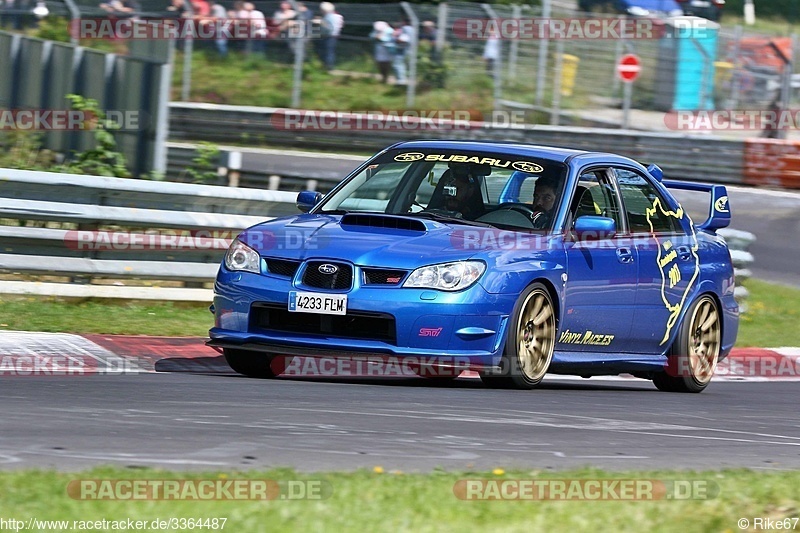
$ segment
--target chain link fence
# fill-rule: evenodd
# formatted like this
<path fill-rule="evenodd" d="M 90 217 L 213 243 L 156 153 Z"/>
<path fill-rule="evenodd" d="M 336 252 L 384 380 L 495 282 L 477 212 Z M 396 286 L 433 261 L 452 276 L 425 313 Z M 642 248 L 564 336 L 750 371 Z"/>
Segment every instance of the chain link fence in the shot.
<path fill-rule="evenodd" d="M 587 19 L 614 20 L 618 15 L 579 12 L 569 8 L 569 2 L 541 0 L 541 5 L 505 5 L 458 2 L 416 4 L 400 3 L 350 4 L 338 3 L 334 6 L 345 22 L 335 47 L 334 75 L 374 79 L 376 84 L 382 83 L 374 30 L 376 21 L 388 22 L 397 36 L 401 27 L 411 28 L 408 43 L 393 42 L 389 48 L 392 56 L 385 83 L 402 85 L 397 94 L 405 94 L 405 106 L 417 109 L 420 94 L 439 89 L 443 96 L 424 100 L 427 107 L 473 110 L 486 114 L 495 110 L 516 111 L 526 122 L 618 127 L 623 124 L 624 83 L 617 76 L 616 67 L 623 54 L 635 54 L 641 61 L 641 72 L 631 88 L 631 127 L 649 130 L 671 129 L 664 119 L 665 113 L 678 110 L 746 109 L 750 110 L 791 109 L 799 102 L 800 76 L 796 65 L 797 41 L 793 35 L 775 36 L 761 35 L 735 27 L 711 25 L 712 30 L 702 37 L 683 32 L 667 20 L 654 38 L 620 39 L 607 36 L 598 38 L 463 38 L 465 21 L 550 19 Z M 292 33 L 280 30 L 274 19 L 282 4 L 277 0 L 257 0 L 252 4 L 265 16 L 271 33 L 262 47 L 245 41 L 231 41 L 227 47 L 234 53 L 259 54 L 292 72 L 291 107 L 304 107 L 302 85 L 311 63 L 321 69 L 325 45 L 320 36 L 321 2 L 288 1 L 306 24 L 306 30 Z M 184 63 L 177 67 L 182 83 L 180 100 L 189 100 L 193 76 L 204 76 L 204 72 L 192 72 L 192 57 L 199 53 L 214 53 L 214 41 L 178 42 Z M 184 0 L 137 0 L 141 18 L 181 15 L 173 7 Z M 108 16 L 97 0 L 67 0 L 77 6 L 77 17 Z M 232 0 L 218 1 L 229 15 L 241 7 Z M 404 57 L 395 59 L 401 49 Z"/>

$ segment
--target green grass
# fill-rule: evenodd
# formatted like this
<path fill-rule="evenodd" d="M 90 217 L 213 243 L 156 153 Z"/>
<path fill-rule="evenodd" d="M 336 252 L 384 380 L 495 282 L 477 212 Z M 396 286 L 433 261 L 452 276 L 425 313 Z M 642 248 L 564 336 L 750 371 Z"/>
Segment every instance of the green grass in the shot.
<path fill-rule="evenodd" d="M 0 309 L 0 329 L 54 332 L 180 336 L 205 336 L 213 321 L 206 304 L 164 302 L 73 300 L 33 297 L 6 297 Z M 800 346 L 800 331 L 796 326 L 800 317 L 800 290 L 751 279 L 745 282 L 750 294 L 748 301 L 749 311 L 742 315 L 737 345 L 741 347 L 765 347 Z"/>
<path fill-rule="evenodd" d="M 711 472 L 690 472 L 668 471 L 611 473 L 598 470 L 585 470 L 561 472 L 521 471 L 502 473 L 436 471 L 424 474 L 384 473 L 363 470 L 350 473 L 299 474 L 288 469 L 241 472 L 181 473 L 142 469 L 98 468 L 86 472 L 70 474 L 47 471 L 0 472 L 0 507 L 5 518 L 52 520 L 116 520 L 123 519 L 146 520 L 176 518 L 228 518 L 224 531 L 390 531 L 679 531 L 686 533 L 713 531 L 738 531 L 737 522 L 740 518 L 767 517 L 778 519 L 797 517 L 800 512 L 800 472 L 757 472 L 742 470 Z M 330 497 L 321 500 L 249 502 L 243 501 L 88 501 L 71 499 L 65 492 L 70 480 L 181 479 L 242 479 L 323 481 L 332 490 Z M 719 489 L 712 499 L 641 501 L 467 501 L 458 499 L 453 492 L 454 483 L 463 479 L 600 479 L 697 480 Z"/>
<path fill-rule="evenodd" d="M 275 107 L 290 107 L 293 82 L 293 65 L 263 57 L 249 57 L 235 52 L 224 60 L 214 57 L 213 53 L 195 52 L 192 57 L 192 70 L 190 100 L 210 103 Z M 378 80 L 367 77 L 328 74 L 316 58 L 312 56 L 305 65 L 302 87 L 301 106 L 306 109 L 325 109 L 364 111 L 369 110 L 394 110 L 406 108 L 406 88 L 402 86 L 384 85 Z M 493 106 L 491 80 L 481 71 L 452 73 L 447 89 L 419 90 L 414 109 L 468 109 L 489 112 Z M 375 70 L 368 58 L 355 57 L 336 67 L 346 71 L 371 73 Z M 177 54 L 173 76 L 173 100 L 180 100 L 184 59 L 182 54 Z"/>
<path fill-rule="evenodd" d="M 792 346 L 800 346 L 800 329 L 796 326 L 800 320 L 800 290 L 788 287 L 777 285 L 754 279 L 748 279 L 744 285 L 751 292 L 747 301 L 748 311 L 741 316 L 738 346 L 769 347 Z"/>
<path fill-rule="evenodd" d="M 73 300 L 33 297 L 4 297 L 0 312 L 0 329 L 31 331 L 112 334 L 129 334 L 175 336 L 206 336 L 209 328 L 213 325 L 213 318 L 206 304 L 177 303 L 165 302 Z"/>

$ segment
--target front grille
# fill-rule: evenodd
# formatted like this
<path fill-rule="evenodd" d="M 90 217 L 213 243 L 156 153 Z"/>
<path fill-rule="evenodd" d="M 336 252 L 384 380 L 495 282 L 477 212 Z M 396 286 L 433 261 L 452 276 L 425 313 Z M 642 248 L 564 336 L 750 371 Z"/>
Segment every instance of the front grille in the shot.
<path fill-rule="evenodd" d="M 364 285 L 398 285 L 403 279 L 407 273 L 405 270 L 391 269 L 367 268 L 362 269 L 364 276 Z"/>
<path fill-rule="evenodd" d="M 353 270 L 351 265 L 344 263 L 338 263 L 323 261 L 309 261 L 303 274 L 302 283 L 307 286 L 324 289 L 344 290 L 352 288 Z M 337 269 L 336 273 L 328 274 L 320 272 L 319 267 L 322 265 L 334 265 Z"/>
<path fill-rule="evenodd" d="M 249 332 L 254 333 L 266 331 L 323 335 L 327 337 L 365 339 L 381 341 L 396 345 L 396 333 L 395 318 L 391 314 L 357 311 L 348 311 L 346 315 L 327 315 L 298 312 L 289 312 L 285 305 L 270 303 L 254 303 L 251 308 L 249 326 Z"/>
<path fill-rule="evenodd" d="M 288 277 L 292 278 L 300 265 L 300 261 L 287 260 L 281 259 L 267 258 L 265 260 L 268 272 L 280 276 Z"/>

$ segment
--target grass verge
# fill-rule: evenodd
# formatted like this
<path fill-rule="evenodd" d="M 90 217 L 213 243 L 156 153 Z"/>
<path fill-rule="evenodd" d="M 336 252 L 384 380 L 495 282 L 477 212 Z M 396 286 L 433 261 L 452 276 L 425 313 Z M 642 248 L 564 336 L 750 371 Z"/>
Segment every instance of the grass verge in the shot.
<path fill-rule="evenodd" d="M 78 333 L 155 335 L 160 336 L 206 336 L 214 318 L 208 310 L 208 304 L 134 301 L 77 300 L 35 297 L 3 297 L 3 304 L 0 308 L 0 329 L 30 331 Z"/>
<path fill-rule="evenodd" d="M 162 302 L 84 300 L 80 301 L 35 297 L 5 297 L 0 310 L 0 329 L 32 331 L 82 333 L 157 335 L 167 336 L 205 336 L 214 321 L 205 304 Z M 742 315 L 737 345 L 743 347 L 765 347 L 800 346 L 800 331 L 796 327 L 800 314 L 800 290 L 752 279 L 744 283 L 750 292 L 748 312 Z"/>
<path fill-rule="evenodd" d="M 743 284 L 751 292 L 747 301 L 748 311 L 741 315 L 739 339 L 737 344 L 741 346 L 772 347 L 789 346 L 800 346 L 800 331 L 797 327 L 800 316 L 800 290 L 785 286 L 772 284 L 754 279 L 749 279 Z"/>
<path fill-rule="evenodd" d="M 711 531 L 739 531 L 738 520 L 763 517 L 781 521 L 799 516 L 800 472 L 756 472 L 745 470 L 710 472 L 657 471 L 612 473 L 591 469 L 557 472 L 527 471 L 503 472 L 435 472 L 420 474 L 380 473 L 380 469 L 347 473 L 297 473 L 288 469 L 240 472 L 182 473 L 144 469 L 100 468 L 72 475 L 50 471 L 0 472 L 0 501 L 4 518 L 50 520 L 134 520 L 227 518 L 224 530 L 235 531 L 387 531 L 499 530 L 504 531 L 680 531 L 684 533 Z M 268 480 L 290 482 L 302 487 L 297 481 L 310 481 L 326 487 L 331 496 L 324 499 L 293 501 L 84 501 L 67 496 L 67 485 L 71 480 L 155 479 Z M 665 481 L 695 487 L 688 500 L 674 498 L 657 501 L 466 501 L 455 497 L 454 484 L 463 479 L 476 480 L 646 480 Z"/>

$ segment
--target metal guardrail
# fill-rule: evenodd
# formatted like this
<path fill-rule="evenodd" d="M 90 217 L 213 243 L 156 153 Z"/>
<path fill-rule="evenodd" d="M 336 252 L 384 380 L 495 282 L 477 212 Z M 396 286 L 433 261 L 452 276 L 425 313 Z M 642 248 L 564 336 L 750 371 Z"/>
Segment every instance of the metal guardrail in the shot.
<path fill-rule="evenodd" d="M 692 136 L 675 133 L 660 133 L 603 129 L 536 125 L 507 127 L 489 125 L 460 129 L 402 131 L 316 130 L 287 130 L 280 127 L 277 108 L 174 102 L 170 104 L 170 135 L 172 140 L 185 142 L 194 141 L 251 145 L 255 144 L 330 149 L 348 151 L 358 150 L 375 151 L 396 142 L 413 138 L 507 140 L 536 144 L 618 153 L 645 163 L 656 163 L 664 169 L 665 175 L 677 177 L 684 180 L 736 184 L 743 184 L 744 164 L 744 141 L 722 139 L 709 136 Z"/>
<path fill-rule="evenodd" d="M 297 212 L 295 204 L 296 195 L 290 192 L 213 186 L 0 169 L 0 274 L 0 293 L 93 297 L 211 301 L 212 293 L 207 284 L 211 282 L 229 242 L 240 230 L 272 217 Z M 157 287 L 145 280 L 164 281 Z"/>
<path fill-rule="evenodd" d="M 355 168 L 366 159 L 362 156 L 331 154 L 286 150 L 247 148 L 225 145 L 220 145 L 216 164 L 219 168 L 218 175 L 215 179 L 205 183 L 211 184 L 297 192 L 304 190 L 314 190 L 326 193 Z M 191 166 L 199 148 L 198 144 L 169 142 L 167 146 L 168 154 L 168 167 L 167 178 L 174 181 L 184 181 L 189 179 L 185 169 Z"/>

